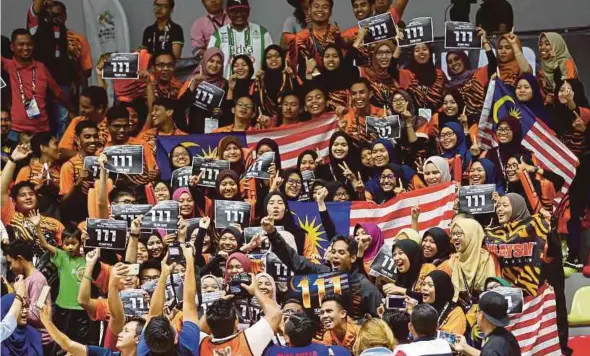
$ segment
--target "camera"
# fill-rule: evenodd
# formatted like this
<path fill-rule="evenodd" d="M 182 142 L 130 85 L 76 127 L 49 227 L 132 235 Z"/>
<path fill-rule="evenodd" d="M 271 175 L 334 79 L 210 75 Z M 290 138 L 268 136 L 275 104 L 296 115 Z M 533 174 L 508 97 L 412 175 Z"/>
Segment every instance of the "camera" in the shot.
<path fill-rule="evenodd" d="M 229 287 L 229 294 L 233 294 L 235 298 L 245 298 L 249 296 L 248 291 L 241 287 L 241 284 L 250 285 L 252 282 L 251 276 L 248 273 L 243 272 L 233 276 L 230 280 Z"/>
<path fill-rule="evenodd" d="M 386 309 L 405 309 L 406 307 L 405 297 L 401 296 L 387 296 L 386 303 Z"/>
<path fill-rule="evenodd" d="M 182 250 L 180 246 L 180 243 L 176 242 L 172 242 L 168 247 L 168 264 L 175 263 L 179 263 L 184 261 L 184 256 Z"/>

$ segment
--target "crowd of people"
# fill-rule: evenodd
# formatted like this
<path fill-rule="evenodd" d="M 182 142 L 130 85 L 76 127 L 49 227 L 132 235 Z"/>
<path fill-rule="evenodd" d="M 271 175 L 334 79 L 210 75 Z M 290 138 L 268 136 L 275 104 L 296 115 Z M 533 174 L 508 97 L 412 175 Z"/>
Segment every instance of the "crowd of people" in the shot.
<path fill-rule="evenodd" d="M 2 289 L 1 355 L 357 355 L 569 355 L 564 268 L 580 270 L 590 257 L 580 254 L 581 233 L 590 225 L 589 138 L 590 106 L 566 43 L 557 32 L 543 32 L 538 39 L 539 63 L 535 75 L 522 50 L 510 5 L 505 1 L 485 1 L 475 23 L 488 64 L 477 69 L 462 49 L 446 52 L 447 74 L 434 64 L 432 42 L 400 47 L 408 19 L 403 16 L 409 0 L 351 0 L 352 12 L 358 21 L 389 13 L 398 30 L 394 37 L 367 44 L 368 28 L 339 28 L 332 17 L 335 0 L 288 0 L 295 12 L 285 22 L 280 39 L 249 19 L 252 4 L 244 0 L 201 0 L 207 13 L 196 19 L 190 31 L 192 55 L 201 62 L 185 82 L 174 72 L 185 43 L 185 30 L 171 19 L 180 10 L 174 0 L 153 0 L 154 24 L 146 28 L 137 49 L 138 79 L 104 79 L 111 53 L 93 59 L 87 38 L 67 28 L 67 8 L 61 1 L 33 0 L 28 10 L 26 28 L 15 29 L 2 45 L 1 153 Z M 555 172 L 522 144 L 526 132 L 516 110 L 495 119 L 491 149 L 482 145 L 480 119 L 490 84 L 508 86 L 515 108 L 527 110 L 579 160 L 573 181 Z M 450 225 L 425 203 L 399 212 L 409 223 L 392 237 L 386 236 L 385 224 L 367 220 L 342 229 L 332 213 L 359 202 L 376 210 L 438 186 L 456 188 Z M 334 120 L 334 132 L 323 146 L 309 147 L 307 137 L 295 142 L 272 139 L 274 133 Z M 492 209 L 479 214 L 460 203 L 459 187 L 491 186 Z M 317 209 L 325 245 L 292 212 L 298 201 Z M 140 150 L 140 172 L 122 172 L 111 151 L 132 146 Z M 195 105 L 205 87 L 221 94 L 219 105 Z M 392 118 L 400 136 L 383 135 L 371 123 Z M 217 137 L 215 147 L 203 157 L 194 153 L 204 143 L 195 138 Z M 525 322 L 541 312 L 546 298 L 553 301 L 551 312 L 532 325 Z M 505 291 L 520 291 L 522 308 L 515 312 Z M 219 164 L 213 176 L 194 166 L 202 161 Z M 258 132 L 270 134 L 254 143 L 243 138 Z M 176 138 L 179 143 L 166 150 L 160 141 Z M 165 225 L 157 225 L 157 213 L 169 216 Z M 186 171 L 184 183 L 171 179 Z M 98 85 L 88 85 L 93 72 Z M 223 206 L 247 207 L 237 212 Z"/>

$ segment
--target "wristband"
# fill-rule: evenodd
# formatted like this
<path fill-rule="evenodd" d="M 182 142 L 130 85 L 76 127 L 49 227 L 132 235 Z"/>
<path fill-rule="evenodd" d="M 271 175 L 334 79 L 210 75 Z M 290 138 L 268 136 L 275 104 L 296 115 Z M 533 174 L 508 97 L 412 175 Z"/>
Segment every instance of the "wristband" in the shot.
<path fill-rule="evenodd" d="M 141 236 L 141 234 L 134 234 L 130 233 L 130 237 L 133 238 L 140 238 Z"/>
<path fill-rule="evenodd" d="M 15 296 L 16 301 L 17 300 L 18 300 L 23 304 L 24 304 L 24 300 L 23 297 L 17 294 Z"/>
<path fill-rule="evenodd" d="M 93 279 L 92 278 L 87 276 L 88 275 L 85 275 L 82 277 L 90 281 L 91 282 L 93 282 Z"/>
<path fill-rule="evenodd" d="M 16 162 L 13 158 L 13 157 L 9 155 L 8 158 L 8 160 L 16 164 Z"/>

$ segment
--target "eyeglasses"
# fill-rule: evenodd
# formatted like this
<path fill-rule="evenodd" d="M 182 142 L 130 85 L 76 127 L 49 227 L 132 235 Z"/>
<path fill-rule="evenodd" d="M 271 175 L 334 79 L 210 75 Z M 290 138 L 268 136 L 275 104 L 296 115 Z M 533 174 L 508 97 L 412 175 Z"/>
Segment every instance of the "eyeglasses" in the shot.
<path fill-rule="evenodd" d="M 241 109 L 246 109 L 251 110 L 255 107 L 252 105 L 240 103 L 236 103 L 238 104 L 236 106 Z"/>
<path fill-rule="evenodd" d="M 460 237 L 464 236 L 464 233 L 461 231 L 454 231 L 456 232 L 451 232 L 451 237 Z"/>
<path fill-rule="evenodd" d="M 406 103 L 407 101 L 406 99 L 402 98 L 396 98 L 398 99 L 393 99 L 392 102 L 395 103 Z"/>
<path fill-rule="evenodd" d="M 160 279 L 159 278 L 159 276 L 145 276 L 141 278 L 142 285 L 143 284 L 147 283 L 145 282 L 149 282 Z"/>
<path fill-rule="evenodd" d="M 379 51 L 377 52 L 376 53 L 376 57 L 384 57 L 392 55 L 394 53 L 391 51 Z"/>
<path fill-rule="evenodd" d="M 156 63 L 155 66 L 160 69 L 168 68 L 169 69 L 173 69 L 175 66 L 176 65 L 172 62 L 167 62 L 163 63 Z"/>
<path fill-rule="evenodd" d="M 115 131 L 122 131 L 130 128 L 130 125 L 110 125 L 110 128 Z"/>
<path fill-rule="evenodd" d="M 382 180 L 395 180 L 395 176 L 392 174 L 388 174 L 390 175 L 383 175 L 379 178 Z"/>
<path fill-rule="evenodd" d="M 498 133 L 508 133 L 512 132 L 511 128 L 507 127 L 498 127 L 496 131 Z"/>
<path fill-rule="evenodd" d="M 441 133 L 440 136 L 442 139 L 449 138 L 450 138 L 456 135 L 454 132 L 449 132 L 445 133 Z"/>
<path fill-rule="evenodd" d="M 302 184 L 302 182 L 298 180 L 292 179 L 288 179 L 287 182 L 289 184 L 297 186 L 301 186 Z"/>
<path fill-rule="evenodd" d="M 343 191 L 335 193 L 336 198 L 337 197 L 344 198 L 348 198 L 349 196 L 349 195 L 346 191 Z"/>

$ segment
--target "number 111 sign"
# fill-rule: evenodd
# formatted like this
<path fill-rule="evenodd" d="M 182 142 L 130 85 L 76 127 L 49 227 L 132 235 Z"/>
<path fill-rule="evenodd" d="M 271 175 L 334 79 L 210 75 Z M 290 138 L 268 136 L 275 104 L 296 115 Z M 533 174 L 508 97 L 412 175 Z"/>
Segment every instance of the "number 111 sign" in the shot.
<path fill-rule="evenodd" d="M 138 79 L 139 57 L 138 53 L 113 53 L 108 60 L 105 62 L 102 75 L 104 79 Z"/>

